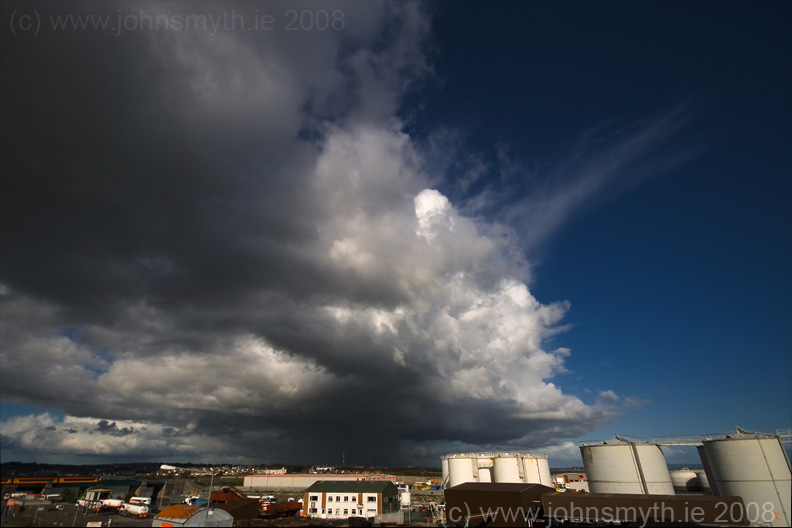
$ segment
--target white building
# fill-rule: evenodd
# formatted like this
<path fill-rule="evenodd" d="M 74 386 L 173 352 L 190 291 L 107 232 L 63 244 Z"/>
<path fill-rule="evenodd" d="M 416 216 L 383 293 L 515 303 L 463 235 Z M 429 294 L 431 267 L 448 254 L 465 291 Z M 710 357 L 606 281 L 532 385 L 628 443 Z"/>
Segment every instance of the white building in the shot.
<path fill-rule="evenodd" d="M 305 516 L 333 519 L 356 517 L 374 518 L 385 514 L 399 511 L 398 490 L 392 482 L 388 481 L 321 481 L 313 484 L 305 491 L 304 504 L 304 512 Z"/>
<path fill-rule="evenodd" d="M 288 472 L 287 471 L 285 467 L 283 467 L 279 469 L 265 469 L 260 471 L 258 475 L 284 475 Z"/>

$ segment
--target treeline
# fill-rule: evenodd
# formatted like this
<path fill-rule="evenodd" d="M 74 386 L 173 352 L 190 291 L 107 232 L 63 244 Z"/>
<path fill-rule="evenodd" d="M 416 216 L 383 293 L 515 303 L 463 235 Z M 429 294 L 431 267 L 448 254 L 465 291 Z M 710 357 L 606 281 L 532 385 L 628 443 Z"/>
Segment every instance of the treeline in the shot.
<path fill-rule="evenodd" d="M 337 473 L 379 473 L 403 476 L 401 475 L 413 476 L 440 477 L 442 472 L 440 467 L 415 466 L 397 467 L 388 467 L 378 466 L 374 467 L 360 466 L 334 466 L 332 472 Z"/>
<path fill-rule="evenodd" d="M 16 477 L 43 477 L 69 475 L 74 476 L 128 475 L 132 475 L 155 472 L 159 467 L 160 463 L 124 463 L 102 464 L 86 464 L 82 465 L 66 464 L 32 463 L 13 461 L 0 464 L 0 476 L 3 480 Z"/>
<path fill-rule="evenodd" d="M 440 467 L 412 466 L 405 467 L 387 468 L 382 472 L 397 475 L 420 476 L 430 477 L 442 477 L 442 471 Z"/>

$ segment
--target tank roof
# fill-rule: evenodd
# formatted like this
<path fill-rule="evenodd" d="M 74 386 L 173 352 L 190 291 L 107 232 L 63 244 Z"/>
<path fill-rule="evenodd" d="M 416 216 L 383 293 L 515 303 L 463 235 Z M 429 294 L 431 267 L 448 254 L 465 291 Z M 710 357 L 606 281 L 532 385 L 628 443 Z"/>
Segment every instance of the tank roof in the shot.
<path fill-rule="evenodd" d="M 545 459 L 549 457 L 546 455 L 538 455 L 526 452 L 480 452 L 476 453 L 465 453 L 449 454 L 441 456 L 441 460 L 461 458 L 496 458 L 513 457 L 536 458 Z"/>

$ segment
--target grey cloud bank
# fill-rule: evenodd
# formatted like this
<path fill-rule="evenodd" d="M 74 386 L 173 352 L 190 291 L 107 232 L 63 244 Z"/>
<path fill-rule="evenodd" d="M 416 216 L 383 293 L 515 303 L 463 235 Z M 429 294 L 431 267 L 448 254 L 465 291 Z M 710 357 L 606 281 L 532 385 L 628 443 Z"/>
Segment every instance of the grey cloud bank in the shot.
<path fill-rule="evenodd" d="M 343 32 L 136 32 L 117 37 L 96 32 L 46 33 L 24 40 L 4 34 L 2 196 L 2 392 L 4 401 L 54 408 L 64 413 L 12 418 L 2 423 L 3 448 L 22 455 L 47 450 L 60 456 L 111 456 L 147 459 L 336 461 L 344 449 L 349 461 L 363 463 L 373 448 L 376 463 L 435 463 L 447 445 L 537 447 L 599 428 L 621 412 L 613 392 L 589 406 L 548 381 L 563 370 L 567 349 L 545 349 L 568 307 L 567 302 L 541 303 L 527 289 L 531 271 L 510 228 L 463 215 L 448 198 L 433 188 L 427 160 L 399 117 L 403 96 L 434 77 L 423 50 L 429 41 L 429 15 L 420 3 L 339 3 L 346 17 Z M 146 4 L 146 11 L 176 16 L 183 4 Z M 68 9 L 89 13 L 96 4 L 68 4 Z"/>

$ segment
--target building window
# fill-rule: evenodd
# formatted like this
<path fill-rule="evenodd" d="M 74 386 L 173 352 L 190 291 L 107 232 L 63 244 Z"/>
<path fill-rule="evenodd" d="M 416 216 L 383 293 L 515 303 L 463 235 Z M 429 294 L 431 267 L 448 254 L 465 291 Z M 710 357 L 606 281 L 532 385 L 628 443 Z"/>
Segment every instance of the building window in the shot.
<path fill-rule="evenodd" d="M 309 511 L 309 513 L 313 514 L 317 513 L 317 509 L 315 508 L 310 508 Z"/>
<path fill-rule="evenodd" d="M 344 501 L 347 502 L 349 501 L 349 497 L 348 496 L 344 496 Z"/>
<path fill-rule="evenodd" d="M 375 496 L 371 496 L 367 497 L 367 502 L 371 503 L 372 502 L 377 502 L 377 497 Z"/>
<path fill-rule="evenodd" d="M 313 495 L 309 497 L 309 501 L 318 501 L 319 499 L 319 497 L 315 495 Z"/>
<path fill-rule="evenodd" d="M 344 515 L 348 515 L 348 509 L 345 508 L 344 511 Z"/>
<path fill-rule="evenodd" d="M 336 501 L 339 502 L 341 501 L 341 497 L 340 496 L 336 496 Z"/>
<path fill-rule="evenodd" d="M 326 512 L 325 508 L 322 508 L 321 514 L 322 512 L 323 516 Z"/>
<path fill-rule="evenodd" d="M 328 499 L 329 502 L 332 502 L 333 500 L 333 496 L 329 496 Z"/>

